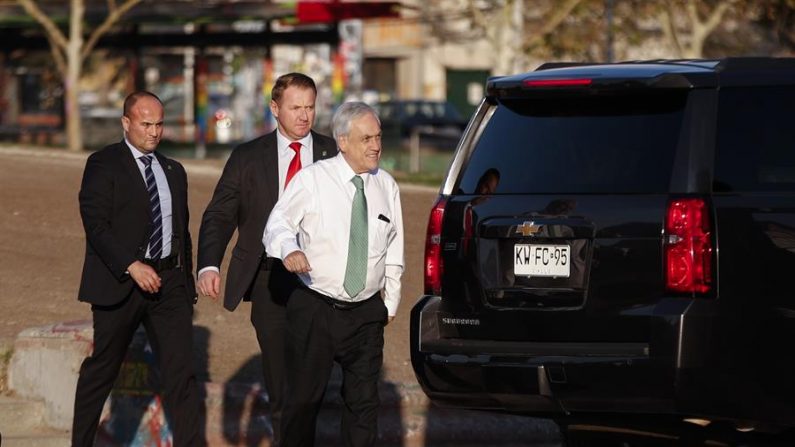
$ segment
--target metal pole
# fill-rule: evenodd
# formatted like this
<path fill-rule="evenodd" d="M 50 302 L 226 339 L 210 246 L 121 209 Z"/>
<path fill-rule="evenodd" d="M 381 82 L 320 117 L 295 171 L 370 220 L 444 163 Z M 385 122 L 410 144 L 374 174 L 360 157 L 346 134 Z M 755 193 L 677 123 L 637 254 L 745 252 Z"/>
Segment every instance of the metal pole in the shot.
<path fill-rule="evenodd" d="M 185 92 L 184 99 L 183 115 L 185 122 L 184 139 L 188 141 L 192 139 L 195 141 L 196 130 L 195 113 L 195 48 L 191 47 L 184 47 L 183 86 Z M 197 145 L 194 154 L 195 158 L 202 158 L 203 154 L 199 153 Z"/>
<path fill-rule="evenodd" d="M 195 158 L 200 159 L 205 159 L 207 151 L 206 143 L 208 120 L 208 75 L 209 67 L 206 55 L 202 54 L 198 54 L 195 63 L 194 73 L 195 81 L 195 89 L 194 93 L 196 129 L 195 142 Z"/>
<path fill-rule="evenodd" d="M 412 129 L 410 136 L 410 152 L 409 173 L 416 173 L 420 172 L 420 133 L 422 129 L 419 126 Z"/>

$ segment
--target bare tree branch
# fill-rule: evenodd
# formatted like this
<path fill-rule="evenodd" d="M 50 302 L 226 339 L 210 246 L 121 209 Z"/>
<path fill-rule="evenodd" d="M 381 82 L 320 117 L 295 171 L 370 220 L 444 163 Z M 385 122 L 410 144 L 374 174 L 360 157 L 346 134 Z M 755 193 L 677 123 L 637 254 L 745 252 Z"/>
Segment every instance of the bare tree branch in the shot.
<path fill-rule="evenodd" d="M 142 1 L 143 0 L 125 0 L 125 2 L 116 8 L 111 9 L 102 24 L 93 31 L 81 51 L 81 61 L 85 60 L 96 45 L 100 38 L 111 29 L 111 28 L 124 14 Z M 20 0 L 23 1 L 30 1 L 28 0 Z"/>
<path fill-rule="evenodd" d="M 488 18 L 481 9 L 477 7 L 474 1 L 468 1 L 469 10 L 472 18 L 473 24 L 478 28 L 488 29 L 489 20 Z M 497 7 L 494 4 L 493 7 Z"/>
<path fill-rule="evenodd" d="M 569 15 L 572 11 L 582 0 L 567 0 L 562 4 L 554 7 L 550 16 L 545 18 L 542 27 L 534 32 L 526 41 L 525 48 L 532 48 L 539 44 L 545 36 L 553 32 Z"/>
<path fill-rule="evenodd" d="M 697 9 L 695 2 L 691 1 L 686 3 L 685 8 L 689 19 L 693 24 L 697 24 L 701 23 L 700 17 L 699 17 Z M 670 1 L 669 4 L 670 6 Z"/>
<path fill-rule="evenodd" d="M 17 0 L 19 4 L 23 7 L 28 14 L 43 26 L 48 37 L 57 47 L 65 51 L 67 47 L 67 40 L 64 34 L 52 20 L 43 12 L 35 1 L 36 0 Z"/>
<path fill-rule="evenodd" d="M 708 33 L 715 29 L 720 23 L 723 17 L 728 10 L 736 1 L 734 0 L 729 0 L 724 3 L 719 4 L 712 13 L 703 24 Z"/>
<path fill-rule="evenodd" d="M 662 11 L 660 13 L 660 20 L 662 23 L 662 27 L 664 34 L 672 45 L 678 57 L 683 57 L 684 51 L 678 37 L 678 34 L 675 25 L 673 6 L 670 1 L 665 1 Z"/>
<path fill-rule="evenodd" d="M 63 52 L 58 50 L 58 48 L 52 39 L 49 33 L 45 33 L 49 43 L 50 51 L 56 63 L 57 68 L 62 77 L 65 77 L 67 73 L 67 62 Z"/>
<path fill-rule="evenodd" d="M 717 5 L 708 15 L 706 20 L 701 21 L 694 1 L 687 4 L 687 8 L 688 16 L 691 22 L 691 41 L 684 55 L 689 58 L 702 57 L 704 43 L 708 37 L 722 21 L 723 17 L 736 0 L 725 0 Z"/>

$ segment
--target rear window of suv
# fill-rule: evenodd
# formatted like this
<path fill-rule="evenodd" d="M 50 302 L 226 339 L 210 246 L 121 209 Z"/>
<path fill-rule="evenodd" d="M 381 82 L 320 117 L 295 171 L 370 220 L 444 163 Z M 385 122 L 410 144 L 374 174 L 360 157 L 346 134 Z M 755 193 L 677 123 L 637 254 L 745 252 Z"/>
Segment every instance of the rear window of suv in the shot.
<path fill-rule="evenodd" d="M 686 93 L 679 90 L 644 94 L 577 97 L 555 97 L 511 99 L 501 101 L 476 144 L 459 185 L 459 192 L 474 195 L 480 178 L 487 172 L 498 172 L 500 180 L 494 193 L 500 194 L 523 193 L 659 193 L 668 191 L 673 163 L 682 125 Z"/>
<path fill-rule="evenodd" d="M 720 93 L 716 150 L 715 177 L 713 187 L 715 192 L 795 191 L 795 86 L 783 87 L 723 88 Z"/>

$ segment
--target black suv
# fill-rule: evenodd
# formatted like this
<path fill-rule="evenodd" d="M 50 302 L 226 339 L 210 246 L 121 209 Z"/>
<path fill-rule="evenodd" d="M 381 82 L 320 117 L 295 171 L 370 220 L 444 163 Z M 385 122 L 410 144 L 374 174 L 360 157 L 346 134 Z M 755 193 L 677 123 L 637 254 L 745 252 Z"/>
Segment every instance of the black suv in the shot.
<path fill-rule="evenodd" d="M 411 348 L 412 366 L 426 394 L 439 405 L 557 417 L 562 415 L 651 414 L 753 426 L 795 427 L 795 71 L 795 59 L 731 58 L 719 60 L 652 61 L 594 65 L 549 63 L 530 73 L 489 79 L 484 100 L 466 128 L 429 219 L 425 258 L 425 294 L 411 311 Z"/>

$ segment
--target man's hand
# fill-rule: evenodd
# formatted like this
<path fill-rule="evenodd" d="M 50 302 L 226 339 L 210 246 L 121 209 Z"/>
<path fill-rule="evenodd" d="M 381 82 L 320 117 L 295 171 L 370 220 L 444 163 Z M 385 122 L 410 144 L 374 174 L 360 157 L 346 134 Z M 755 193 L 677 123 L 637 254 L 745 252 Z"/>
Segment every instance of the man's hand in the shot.
<path fill-rule="evenodd" d="M 150 266 L 140 261 L 135 261 L 126 269 L 130 276 L 141 289 L 146 292 L 152 294 L 158 292 L 161 286 L 161 279 L 155 270 Z"/>
<path fill-rule="evenodd" d="M 219 299 L 220 289 L 220 274 L 213 270 L 206 270 L 199 275 L 197 287 L 202 295 L 208 296 L 215 300 Z"/>
<path fill-rule="evenodd" d="M 304 253 L 300 250 L 296 250 L 288 255 L 284 258 L 283 263 L 285 267 L 289 272 L 296 273 L 306 273 L 311 271 L 311 267 Z"/>

